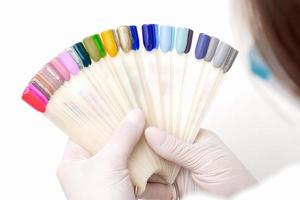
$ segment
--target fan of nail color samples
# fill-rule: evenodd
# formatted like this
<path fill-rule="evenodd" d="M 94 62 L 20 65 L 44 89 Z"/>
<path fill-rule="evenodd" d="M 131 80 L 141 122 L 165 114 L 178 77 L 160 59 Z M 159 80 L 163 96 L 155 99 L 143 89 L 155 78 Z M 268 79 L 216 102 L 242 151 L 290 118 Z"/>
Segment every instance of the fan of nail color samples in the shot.
<path fill-rule="evenodd" d="M 115 30 L 111 29 L 88 37 L 65 50 L 43 67 L 31 80 L 22 95 L 22 99 L 34 108 L 42 113 L 67 134 L 70 138 L 93 154 L 97 152 L 119 125 L 126 113 L 135 108 L 141 108 L 146 116 L 146 125 L 158 127 L 174 135 L 181 140 L 189 143 L 193 142 L 201 126 L 201 122 L 225 75 L 231 67 L 237 55 L 237 51 L 229 45 L 212 36 L 200 33 L 193 45 L 193 31 L 187 28 L 177 28 L 170 26 L 159 26 L 155 24 L 147 24 L 142 26 L 140 30 L 135 26 L 121 26 Z M 178 173 L 179 168 L 157 156 L 147 145 L 143 137 L 138 144 L 130 159 L 129 168 L 131 178 L 139 193 L 143 192 L 148 179 L 154 174 L 160 175 L 166 183 L 173 183 Z M 144 47 L 140 47 L 140 37 Z"/>

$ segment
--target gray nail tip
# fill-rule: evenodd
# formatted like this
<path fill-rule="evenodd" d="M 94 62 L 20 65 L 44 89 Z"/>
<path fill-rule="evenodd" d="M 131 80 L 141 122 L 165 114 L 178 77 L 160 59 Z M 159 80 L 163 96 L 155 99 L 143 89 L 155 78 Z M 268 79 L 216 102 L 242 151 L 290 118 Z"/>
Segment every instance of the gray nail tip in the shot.
<path fill-rule="evenodd" d="M 211 36 L 211 37 L 208 49 L 205 57 L 204 60 L 208 62 L 212 61 L 213 58 L 216 52 L 216 50 L 220 41 L 218 38 Z"/>
<path fill-rule="evenodd" d="M 229 71 L 233 64 L 239 52 L 235 49 L 231 47 L 229 54 L 222 68 L 224 73 L 227 73 Z"/>
<path fill-rule="evenodd" d="M 227 44 L 224 42 L 220 42 L 216 50 L 213 60 L 213 65 L 217 68 L 219 68 L 223 66 L 230 52 L 231 47 Z"/>

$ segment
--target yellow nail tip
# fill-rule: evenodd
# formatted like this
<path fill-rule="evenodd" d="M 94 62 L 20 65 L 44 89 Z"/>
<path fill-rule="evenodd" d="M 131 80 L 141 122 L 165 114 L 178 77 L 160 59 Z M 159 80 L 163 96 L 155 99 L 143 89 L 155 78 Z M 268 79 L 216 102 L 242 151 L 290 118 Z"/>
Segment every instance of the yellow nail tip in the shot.
<path fill-rule="evenodd" d="M 104 47 L 106 51 L 111 57 L 115 57 L 117 55 L 118 49 L 117 41 L 116 40 L 114 31 L 111 29 L 109 30 L 103 31 L 101 34 L 101 38 L 103 42 Z"/>

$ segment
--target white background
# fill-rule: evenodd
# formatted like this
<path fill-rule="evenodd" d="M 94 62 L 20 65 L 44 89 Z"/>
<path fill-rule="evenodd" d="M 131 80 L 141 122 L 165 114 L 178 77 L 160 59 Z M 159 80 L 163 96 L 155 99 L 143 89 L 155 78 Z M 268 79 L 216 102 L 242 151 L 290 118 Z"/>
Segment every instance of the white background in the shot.
<path fill-rule="evenodd" d="M 240 36 L 244 41 L 236 41 L 231 32 L 239 32 L 240 27 L 234 24 L 236 19 L 229 16 L 235 15 L 237 10 L 230 10 L 227 0 L 168 1 L 164 0 L 134 1 L 129 0 L 111 1 L 71 1 L 53 0 L 49 1 L 27 0 L 10 0 L 0 2 L 0 19 L 1 23 L 0 36 L 0 56 L 1 60 L 0 83 L 0 135 L 0 199 L 65 199 L 56 178 L 55 172 L 67 140 L 63 133 L 42 116 L 21 101 L 21 93 L 30 79 L 41 67 L 46 62 L 60 51 L 86 36 L 104 29 L 126 24 L 158 23 L 189 27 L 195 30 L 214 35 L 230 43 L 239 48 L 247 39 Z M 240 59 L 228 75 L 220 93 L 214 103 L 205 123 L 205 127 L 210 129 L 217 133 L 260 181 L 284 167 L 300 160 L 300 136 L 299 119 L 296 108 L 275 97 L 281 101 L 280 107 L 264 95 L 260 82 L 250 77 L 246 64 L 242 59 L 245 52 L 241 52 Z"/>

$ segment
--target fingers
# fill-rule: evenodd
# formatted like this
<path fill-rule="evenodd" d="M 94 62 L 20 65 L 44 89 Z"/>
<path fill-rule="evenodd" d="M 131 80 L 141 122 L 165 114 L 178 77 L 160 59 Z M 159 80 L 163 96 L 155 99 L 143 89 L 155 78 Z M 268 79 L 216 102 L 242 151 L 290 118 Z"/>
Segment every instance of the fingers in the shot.
<path fill-rule="evenodd" d="M 91 154 L 84 149 L 80 146 L 73 142 L 74 141 L 69 140 L 66 146 L 63 158 L 64 161 L 70 161 L 83 160 L 87 159 L 91 157 Z"/>
<path fill-rule="evenodd" d="M 145 123 L 145 119 L 144 115 L 141 110 L 137 109 L 134 110 L 128 113 L 121 125 L 112 136 L 108 142 L 107 142 L 103 148 L 100 153 L 105 154 L 109 157 L 114 159 L 114 161 L 119 162 L 122 164 L 126 164 L 129 157 L 135 146 L 139 140 L 143 133 Z"/>
<path fill-rule="evenodd" d="M 192 149 L 192 145 L 183 143 L 181 142 L 173 136 L 164 132 L 157 128 L 151 127 L 146 129 L 146 134 L 145 132 L 146 139 L 151 148 L 159 155 L 165 159 L 170 161 L 182 167 L 187 168 L 189 169 L 190 167 L 191 158 L 190 153 Z"/>
<path fill-rule="evenodd" d="M 154 183 L 148 183 L 147 185 L 144 193 L 138 196 L 139 199 L 145 199 L 145 200 L 149 199 L 166 200 L 170 200 L 175 199 L 176 192 L 173 186 L 164 184 Z"/>

